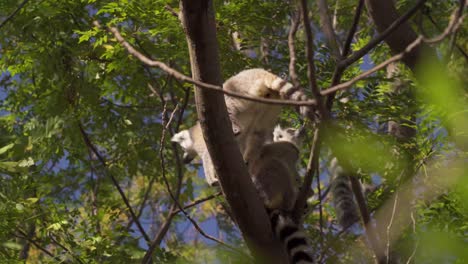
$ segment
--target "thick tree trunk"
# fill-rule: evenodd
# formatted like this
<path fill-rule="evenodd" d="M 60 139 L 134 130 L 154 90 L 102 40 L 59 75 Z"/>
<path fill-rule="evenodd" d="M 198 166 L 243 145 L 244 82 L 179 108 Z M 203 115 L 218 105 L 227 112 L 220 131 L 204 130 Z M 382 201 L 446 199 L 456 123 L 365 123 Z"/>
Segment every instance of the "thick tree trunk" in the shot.
<path fill-rule="evenodd" d="M 231 208 L 234 217 L 249 247 L 254 254 L 269 259 L 272 254 L 277 259 L 286 259 L 284 252 L 273 237 L 269 220 L 264 207 L 253 185 L 233 134 L 230 120 L 228 116 L 223 94 L 205 89 L 197 88 L 195 94 L 198 115 L 208 150 L 210 154 L 224 194 Z M 214 13 L 211 0 L 182 0 L 180 4 L 182 22 L 186 33 L 189 49 L 193 79 L 222 86 Z"/>
<path fill-rule="evenodd" d="M 365 4 L 368 10 L 369 15 L 371 16 L 379 32 L 382 32 L 390 26 L 400 15 L 397 11 L 393 0 L 365 0 Z M 391 49 L 393 53 L 399 53 L 404 51 L 408 45 L 414 41 L 418 36 L 411 27 L 408 22 L 403 23 L 392 33 L 384 40 Z M 407 55 L 403 59 L 404 63 L 413 70 L 421 56 L 423 46 L 419 46 L 415 48 Z"/>
<path fill-rule="evenodd" d="M 379 32 L 383 32 L 387 28 L 400 16 L 395 6 L 395 2 L 391 0 L 365 0 L 365 4 Z M 392 33 L 384 40 L 394 54 L 399 53 L 404 51 L 408 45 L 415 41 L 418 36 L 416 32 L 411 27 L 409 22 L 404 22 Z M 410 141 L 416 134 L 416 130 L 411 123 L 415 120 L 413 104 L 409 102 L 408 109 L 409 113 L 412 117 L 411 120 L 405 121 L 400 123 L 392 121 L 388 122 L 389 133 L 401 141 L 406 142 Z M 408 54 L 402 60 L 414 73 L 423 56 L 428 56 L 437 61 L 436 53 L 425 44 L 416 47 Z M 414 175 L 415 171 L 414 166 L 409 166 L 405 171 L 404 175 L 400 176 L 403 180 L 408 179 Z M 390 251 L 389 256 L 385 256 L 382 251 L 379 257 L 387 257 L 386 263 L 394 263 L 398 256 Z M 407 150 L 408 160 L 412 160 L 411 156 L 418 151 L 414 148 Z M 385 248 L 385 242 L 381 239 L 379 245 L 375 245 L 376 248 L 381 249 Z M 406 211 L 402 210 L 397 213 L 396 218 L 397 220 L 401 212 L 403 216 Z M 381 229 L 379 236 L 384 239 L 383 229 Z M 378 224 L 388 226 L 389 223 L 380 223 Z"/>

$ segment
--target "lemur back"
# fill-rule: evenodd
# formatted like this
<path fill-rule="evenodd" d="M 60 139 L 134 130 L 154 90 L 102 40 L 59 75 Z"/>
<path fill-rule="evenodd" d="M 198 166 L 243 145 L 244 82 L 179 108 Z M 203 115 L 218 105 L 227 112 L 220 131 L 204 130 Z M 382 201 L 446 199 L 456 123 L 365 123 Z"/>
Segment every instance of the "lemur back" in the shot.
<path fill-rule="evenodd" d="M 313 258 L 309 251 L 310 247 L 305 234 L 293 220 L 290 216 L 297 198 L 298 188 L 295 180 L 298 176 L 296 165 L 299 158 L 299 151 L 298 147 L 299 139 L 299 132 L 293 129 L 282 129 L 279 126 L 275 128 L 273 135 L 275 142 L 264 145 L 261 149 L 259 154 L 250 167 L 250 171 L 254 185 L 263 201 L 270 216 L 271 224 L 275 235 L 282 243 L 288 253 L 291 263 L 313 263 Z"/>
<path fill-rule="evenodd" d="M 282 106 L 261 103 L 233 97 L 225 95 L 225 99 L 228 111 L 239 146 L 244 159 L 247 163 L 258 155 L 258 150 L 267 142 L 272 142 L 271 133 L 278 119 Z M 276 99 L 280 98 L 301 101 L 309 99 L 300 88 L 296 87 L 277 76 L 263 69 L 250 69 L 245 70 L 230 78 L 224 83 L 223 88 L 224 89 L 258 97 Z M 300 107 L 301 113 L 308 117 L 313 110 L 309 107 Z"/>

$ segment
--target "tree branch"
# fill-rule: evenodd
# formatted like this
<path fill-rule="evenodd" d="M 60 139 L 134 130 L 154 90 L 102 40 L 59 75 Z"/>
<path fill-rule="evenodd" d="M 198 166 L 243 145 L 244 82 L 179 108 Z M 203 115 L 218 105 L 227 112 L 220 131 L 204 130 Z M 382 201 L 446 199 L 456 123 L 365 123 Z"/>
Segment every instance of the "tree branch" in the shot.
<path fill-rule="evenodd" d="M 49 238 L 53 241 L 52 242 L 61 248 L 68 254 L 74 258 L 78 263 L 83 264 L 84 264 L 83 260 L 69 249 L 63 245 L 63 244 L 56 240 L 52 234 L 49 234 Z"/>
<path fill-rule="evenodd" d="M 300 84 L 296 70 L 296 66 L 295 68 L 297 58 L 296 56 L 294 39 L 298 29 L 300 23 L 301 17 L 300 13 L 301 12 L 297 11 L 291 14 L 291 24 L 290 29 L 288 35 L 288 43 L 290 60 L 289 65 L 289 75 L 292 83 L 295 87 L 299 87 L 301 85 Z"/>
<path fill-rule="evenodd" d="M 58 257 L 54 255 L 48 250 L 44 247 L 43 247 L 35 240 L 29 237 L 28 236 L 26 233 L 19 229 L 16 231 L 22 235 L 18 235 L 14 233 L 13 234 L 13 235 L 21 239 L 23 239 L 27 241 L 46 254 L 51 257 L 55 260 L 60 262 L 61 261 Z"/>
<path fill-rule="evenodd" d="M 397 18 L 391 19 L 392 23 L 382 31 L 383 32 L 374 38 L 367 44 L 359 50 L 353 53 L 347 58 L 339 62 L 339 67 L 345 67 L 350 65 L 358 60 L 368 53 L 372 49 L 376 46 L 383 40 L 390 36 L 390 34 L 394 33 L 396 29 L 400 29 L 400 27 L 410 27 L 405 24 L 427 0 L 419 0 L 415 5 L 401 16 Z M 387 3 L 392 5 L 394 11 L 393 2 L 391 1 L 384 1 L 376 0 L 379 2 L 375 4 L 377 5 L 387 4 Z M 410 29 L 413 33 L 409 34 L 415 38 L 414 32 Z M 375 0 L 366 0 L 368 3 Z M 394 15 L 397 16 L 396 10 Z M 406 47 L 407 45 L 403 46 Z"/>
<path fill-rule="evenodd" d="M 369 70 L 355 77 L 350 80 L 345 82 L 338 85 L 333 86 L 321 92 L 322 95 L 328 95 L 340 90 L 348 89 L 355 83 L 386 67 L 389 64 L 403 59 L 406 55 L 410 54 L 413 50 L 419 46 L 424 43 L 430 44 L 434 44 L 439 42 L 443 40 L 448 36 L 456 31 L 464 18 L 464 16 L 459 17 L 454 16 L 447 28 L 439 35 L 435 37 L 431 38 L 426 38 L 422 36 L 417 37 L 413 42 L 408 45 L 404 51 L 390 58 Z"/>
<path fill-rule="evenodd" d="M 329 13 L 328 5 L 326 0 L 317 0 L 318 11 L 320 18 L 320 23 L 322 27 L 322 31 L 324 32 L 326 41 L 330 47 L 331 52 L 336 61 L 340 60 L 341 58 L 340 46 L 333 28 L 331 19 Z"/>
<path fill-rule="evenodd" d="M 191 218 L 181 205 L 177 198 L 174 194 L 171 189 L 169 182 L 166 175 L 165 160 L 163 151 L 166 131 L 174 115 L 175 109 L 172 113 L 170 119 L 166 122 L 166 103 L 164 106 L 162 122 L 163 129 L 160 142 L 160 146 L 159 155 L 161 162 L 161 167 L 162 177 L 165 184 L 168 192 L 170 196 L 174 203 L 177 207 L 185 216 L 192 224 L 197 231 L 203 236 L 208 239 L 220 244 L 236 252 L 243 254 L 242 252 L 218 239 L 205 233 L 195 220 Z M 151 263 L 151 255 L 155 248 L 159 243 L 151 243 L 150 247 L 144 255 L 142 263 Z M 172 219 L 174 210 L 171 210 L 168 219 Z M 166 220 L 166 223 L 171 221 Z M 157 236 L 158 239 L 161 236 Z"/>
<path fill-rule="evenodd" d="M 314 133 L 314 136 L 309 157 L 306 171 L 304 181 L 302 185 L 295 204 L 293 214 L 293 218 L 298 224 L 301 220 L 308 198 L 311 193 L 311 187 L 313 179 L 314 173 L 316 172 L 315 168 L 318 167 L 318 160 L 320 149 L 321 142 L 320 139 L 320 128 L 317 128 Z"/>
<path fill-rule="evenodd" d="M 238 225 L 247 244 L 253 255 L 272 260 L 281 261 L 287 259 L 286 254 L 280 245 L 277 239 L 274 239 L 269 218 L 262 202 L 253 185 L 237 143 L 233 134 L 231 122 L 228 115 L 223 95 L 203 88 L 196 84 L 195 95 L 198 115 L 205 141 L 221 186 L 226 199 L 230 206 L 235 221 Z M 198 81 L 218 85 L 222 83 L 219 60 L 218 45 L 216 38 L 216 24 L 214 16 L 213 4 L 211 0 L 198 1 L 180 0 L 182 22 L 186 34 L 189 50 L 193 78 Z"/>
<path fill-rule="evenodd" d="M 207 201 L 219 196 L 223 194 L 220 192 L 218 192 L 214 194 L 208 196 L 194 201 L 184 206 L 183 209 L 188 209 L 192 207 Z M 171 213 L 175 215 L 183 211 L 179 209 L 176 210 Z"/>
<path fill-rule="evenodd" d="M 359 22 L 362 12 L 364 4 L 364 0 L 359 0 L 358 5 L 355 12 L 352 25 L 348 32 L 342 51 L 340 58 L 340 61 L 344 59 L 349 53 L 351 49 L 351 44 L 358 26 Z M 340 67 L 338 62 L 334 70 L 332 77 L 331 86 L 338 85 L 341 80 L 344 71 L 347 67 Z M 336 92 L 334 92 L 327 96 L 326 107 L 328 111 L 331 111 Z"/>
<path fill-rule="evenodd" d="M 10 20 L 22 9 L 29 0 L 24 0 L 6 19 L 5 17 L 5 20 L 0 23 L 0 29 Z"/>
<path fill-rule="evenodd" d="M 197 87 L 208 89 L 214 91 L 234 97 L 248 100 L 267 104 L 280 105 L 303 106 L 312 106 L 316 105 L 315 100 L 301 101 L 288 100 L 278 99 L 269 99 L 256 97 L 222 89 L 222 85 L 215 85 L 195 80 L 185 75 L 170 67 L 164 63 L 159 61 L 152 60 L 139 52 L 128 43 L 121 35 L 117 28 L 113 27 L 110 27 L 106 29 L 114 34 L 114 35 L 121 45 L 126 49 L 128 53 L 132 55 L 143 63 L 149 66 L 159 68 L 171 76 L 181 81 L 193 84 Z M 97 27 L 101 27 L 97 20 L 92 23 Z"/>
<path fill-rule="evenodd" d="M 117 180 L 111 172 L 107 170 L 107 173 L 110 177 L 114 185 L 121 197 L 130 213 L 132 218 L 140 232 L 148 244 L 150 243 L 150 238 L 146 233 L 143 227 L 139 221 L 126 196 L 123 190 L 120 186 Z M 85 131 L 81 123 L 79 121 L 78 126 L 81 134 L 87 147 L 93 152 L 104 167 L 107 168 L 107 164 L 104 158 L 92 143 L 88 135 Z"/>
<path fill-rule="evenodd" d="M 358 26 L 359 22 L 363 9 L 364 4 L 364 0 L 359 0 L 353 19 L 352 25 L 348 32 L 343 48 L 341 56 L 341 58 L 345 58 L 349 53 L 351 49 L 351 44 Z"/>
<path fill-rule="evenodd" d="M 308 65 L 308 77 L 310 88 L 316 100 L 319 112 L 322 117 L 328 116 L 323 107 L 322 100 L 319 88 L 317 84 L 316 73 L 314 62 L 313 36 L 308 15 L 307 0 L 301 0 L 301 6 L 303 21 L 304 29 L 306 37 L 306 54 Z"/>

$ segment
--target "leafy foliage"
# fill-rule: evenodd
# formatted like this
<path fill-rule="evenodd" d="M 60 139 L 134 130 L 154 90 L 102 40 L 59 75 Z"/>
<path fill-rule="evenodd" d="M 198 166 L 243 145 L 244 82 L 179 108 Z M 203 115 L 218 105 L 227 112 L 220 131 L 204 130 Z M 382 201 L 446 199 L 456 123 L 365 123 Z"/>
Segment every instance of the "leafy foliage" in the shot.
<path fill-rule="evenodd" d="M 152 257 L 156 263 L 246 263 L 247 257 L 203 237 L 177 209 L 167 189 L 165 179 L 182 205 L 218 192 L 205 184 L 199 165 L 182 165 L 180 149 L 168 139 L 176 131 L 190 127 L 197 120 L 190 85 L 174 79 L 158 69 L 148 67 L 129 55 L 113 36 L 91 24 L 95 20 L 118 27 L 125 39 L 138 50 L 189 75 L 190 65 L 184 33 L 177 17 L 178 1 L 168 0 L 148 1 L 43 0 L 27 2 L 23 8 L 0 28 L 0 256 L 5 263 L 53 263 L 59 261 L 82 263 L 131 263 L 141 261 L 149 245 L 116 187 L 116 181 L 151 241 L 162 233 Z M 321 153 L 320 182 L 312 184 L 316 193 L 323 194 L 329 185 L 327 169 L 330 158 L 329 148 L 335 146 L 358 169 L 360 179 L 377 187 L 367 196 L 370 209 L 378 212 L 406 181 L 424 182 L 427 190 L 438 194 L 431 199 L 416 196 L 413 200 L 414 222 L 403 231 L 394 245 L 392 257 L 422 263 L 465 263 L 468 259 L 465 251 L 468 220 L 466 167 L 467 149 L 467 60 L 454 45 L 466 49 L 468 32 L 465 23 L 452 41 L 446 40 L 436 47 L 447 68 L 424 62 L 416 76 L 401 65 L 392 76 L 380 71 L 337 95 L 332 113 L 337 123 Z M 288 72 L 289 56 L 287 37 L 290 25 L 290 14 L 296 9 L 287 1 L 215 1 L 216 16 L 223 77 L 227 78 L 245 68 L 264 67 L 279 75 Z M 314 210 L 305 218 L 305 228 L 311 238 L 317 258 L 327 263 L 368 263 L 373 256 L 362 237 L 363 231 L 341 232 L 328 196 L 320 201 L 316 194 L 309 205 Z M 227 204 L 221 196 L 186 209 L 206 232 L 245 252 L 246 248 L 240 234 L 226 212 Z M 429 1 L 412 22 L 419 33 L 432 36 L 441 32 L 458 1 Z M 320 88 L 329 87 L 336 62 L 326 44 L 321 29 L 316 5 L 312 5 L 311 18 L 314 25 L 316 66 Z M 352 23 L 356 0 L 327 1 L 334 14 L 336 35 L 341 43 Z M 392 55 L 383 43 L 347 69 L 341 80 L 348 80 Z M 352 45 L 353 52 L 362 48 L 376 32 L 364 11 Z M 304 34 L 301 28 L 296 35 L 297 69 L 301 83 L 307 87 L 307 64 L 304 48 Z M 416 135 L 407 141 L 388 136 L 390 120 L 417 130 Z M 18 7 L 20 1 L 5 0 L 0 3 L 1 22 Z M 289 109 L 283 112 L 281 123 L 299 125 L 298 115 Z M 307 163 L 312 135 L 311 130 L 302 150 L 301 172 Z M 456 183 L 442 187 L 428 176 L 432 171 L 449 182 L 454 178 Z M 415 1 L 401 0 L 396 3 L 400 10 L 407 10 Z M 417 173 L 415 177 L 403 178 L 398 176 L 408 168 Z M 461 169 L 457 172 L 440 170 L 448 166 Z M 170 223 L 168 230 L 162 229 L 166 222 Z"/>

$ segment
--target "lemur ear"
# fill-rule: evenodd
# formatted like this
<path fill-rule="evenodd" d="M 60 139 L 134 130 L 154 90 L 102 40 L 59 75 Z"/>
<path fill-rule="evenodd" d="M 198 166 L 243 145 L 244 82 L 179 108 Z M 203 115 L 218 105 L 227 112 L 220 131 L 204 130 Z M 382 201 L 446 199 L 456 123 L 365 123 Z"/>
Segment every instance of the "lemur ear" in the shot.
<path fill-rule="evenodd" d="M 279 124 L 275 126 L 273 133 L 275 135 L 281 132 L 282 130 L 281 126 Z"/>
<path fill-rule="evenodd" d="M 189 134 L 188 130 L 183 130 L 181 131 L 176 134 L 171 138 L 171 142 L 179 143 L 183 141 L 188 138 Z"/>
<path fill-rule="evenodd" d="M 294 135 L 299 138 L 299 137 L 303 137 L 305 135 L 306 131 L 305 126 L 306 125 L 305 122 L 302 126 L 295 131 Z"/>

